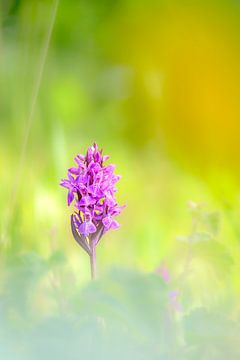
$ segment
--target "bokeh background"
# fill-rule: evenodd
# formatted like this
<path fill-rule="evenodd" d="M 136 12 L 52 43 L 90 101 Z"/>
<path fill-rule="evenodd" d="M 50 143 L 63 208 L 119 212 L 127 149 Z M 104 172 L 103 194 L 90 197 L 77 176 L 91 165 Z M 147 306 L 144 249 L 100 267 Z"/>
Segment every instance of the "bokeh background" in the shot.
<path fill-rule="evenodd" d="M 119 219 L 121 229 L 107 234 L 98 247 L 98 270 L 100 279 L 113 272 L 113 267 L 128 269 L 130 278 L 133 271 L 148 277 L 163 267 L 167 268 L 176 287 L 181 289 L 181 303 L 186 312 L 201 306 L 208 310 L 220 307 L 230 321 L 238 322 L 240 308 L 237 301 L 240 291 L 239 271 L 240 249 L 239 145 L 240 125 L 240 66 L 240 3 L 236 0 L 215 1 L 137 0 L 1 0 L 0 5 L 0 215 L 1 222 L 0 272 L 1 311 L 7 324 L 13 323 L 15 330 L 60 313 L 67 313 L 66 302 L 89 284 L 89 260 L 72 238 L 69 222 L 71 210 L 67 208 L 66 191 L 58 185 L 77 153 L 83 153 L 95 140 L 117 166 L 117 172 L 123 176 L 118 186 L 118 202 L 128 205 Z M 194 358 L 221 359 L 216 349 Z M 126 272 L 115 280 L 132 289 L 135 283 L 126 284 Z M 121 303 L 118 291 L 104 285 Z M 4 359 L 16 358 L 5 350 Z M 180 286 L 177 282 L 183 275 L 184 279 Z M 25 360 L 27 356 L 19 345 Z M 239 358 L 235 353 L 231 359 Z"/>

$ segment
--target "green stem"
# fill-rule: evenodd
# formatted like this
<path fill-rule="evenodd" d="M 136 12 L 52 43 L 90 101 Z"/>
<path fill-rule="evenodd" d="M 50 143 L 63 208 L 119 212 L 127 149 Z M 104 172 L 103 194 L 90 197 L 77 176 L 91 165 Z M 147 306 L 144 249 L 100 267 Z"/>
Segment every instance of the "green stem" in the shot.
<path fill-rule="evenodd" d="M 91 272 L 91 276 L 92 280 L 95 280 L 96 278 L 96 246 L 92 240 L 90 243 L 91 251 L 90 260 Z"/>

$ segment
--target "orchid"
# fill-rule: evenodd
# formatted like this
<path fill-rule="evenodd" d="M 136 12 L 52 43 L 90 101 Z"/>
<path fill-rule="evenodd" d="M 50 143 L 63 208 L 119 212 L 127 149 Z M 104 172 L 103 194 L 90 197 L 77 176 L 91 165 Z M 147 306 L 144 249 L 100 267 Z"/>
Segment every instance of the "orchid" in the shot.
<path fill-rule="evenodd" d="M 119 180 L 120 176 L 114 174 L 115 165 L 110 164 L 105 166 L 104 164 L 109 158 L 109 156 L 103 156 L 102 152 L 94 142 L 93 146 L 89 147 L 85 156 L 80 154 L 75 157 L 76 166 L 72 167 L 68 169 L 68 178 L 61 181 L 60 185 L 68 189 L 67 201 L 68 207 L 73 203 L 75 210 L 71 217 L 71 227 L 74 238 L 83 249 L 87 252 L 90 257 L 92 278 L 96 277 L 96 247 L 102 237 L 107 231 L 117 229 L 120 225 L 114 218 L 120 214 L 124 206 L 119 206 L 115 198 L 116 184 Z"/>

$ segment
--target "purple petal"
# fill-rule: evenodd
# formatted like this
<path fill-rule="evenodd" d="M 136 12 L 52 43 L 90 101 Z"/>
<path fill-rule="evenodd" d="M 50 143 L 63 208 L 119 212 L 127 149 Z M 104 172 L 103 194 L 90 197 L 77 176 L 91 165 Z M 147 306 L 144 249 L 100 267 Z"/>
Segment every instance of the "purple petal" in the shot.
<path fill-rule="evenodd" d="M 107 161 L 110 157 L 108 155 L 104 155 L 106 156 L 103 156 L 102 160 L 103 162 Z"/>
<path fill-rule="evenodd" d="M 94 153 L 94 158 L 95 162 L 100 163 L 101 163 L 102 159 L 102 156 L 100 152 L 98 151 L 96 151 L 95 155 Z"/>
<path fill-rule="evenodd" d="M 87 195 L 87 196 L 82 197 L 82 199 L 78 202 L 78 206 L 87 206 L 95 204 L 96 201 L 94 199 Z"/>
<path fill-rule="evenodd" d="M 85 185 L 80 183 L 78 187 L 80 192 L 82 196 L 86 196 L 88 194 L 88 190 L 86 186 Z"/>
<path fill-rule="evenodd" d="M 110 194 L 109 192 L 105 194 L 106 198 L 105 203 L 106 201 L 106 204 L 110 207 L 114 207 L 112 206 L 116 205 L 116 201 L 113 197 L 111 193 Z"/>
<path fill-rule="evenodd" d="M 120 180 L 121 178 L 121 176 L 119 175 L 114 175 L 112 179 L 112 184 L 114 184 Z"/>
<path fill-rule="evenodd" d="M 78 164 L 81 168 L 84 162 L 85 158 L 83 155 L 79 154 L 74 158 L 74 159 L 77 164 Z"/>
<path fill-rule="evenodd" d="M 78 175 L 79 173 L 79 169 L 74 167 L 70 168 L 68 170 L 71 174 Z"/>
<path fill-rule="evenodd" d="M 114 230 L 118 228 L 119 228 L 119 223 L 111 218 L 112 217 L 108 216 L 106 217 L 102 220 L 103 226 L 104 224 L 105 231 L 107 231 L 111 229 Z"/>
<path fill-rule="evenodd" d="M 70 180 L 64 179 L 60 182 L 60 186 L 62 186 L 69 189 L 71 188 L 71 185 L 69 181 Z"/>
<path fill-rule="evenodd" d="M 119 223 L 115 220 L 112 220 L 110 229 L 115 230 L 119 228 L 120 227 Z"/>
<path fill-rule="evenodd" d="M 84 208 L 86 209 L 84 213 L 84 216 L 85 222 L 89 222 L 92 221 L 92 215 L 90 211 L 89 212 L 88 208 Z"/>
<path fill-rule="evenodd" d="M 68 195 L 67 202 L 68 200 L 68 206 L 70 206 L 70 205 L 74 199 L 74 195 L 72 190 L 69 190 Z"/>
<path fill-rule="evenodd" d="M 116 205 L 117 206 L 113 206 L 115 207 L 110 210 L 112 211 L 110 211 L 112 216 L 116 216 L 120 214 L 122 210 L 123 209 L 127 206 L 125 205 L 120 206 Z"/>
<path fill-rule="evenodd" d="M 76 201 L 75 205 L 76 209 L 77 209 L 84 213 L 86 208 L 85 206 L 80 205 L 79 201 Z"/>
<path fill-rule="evenodd" d="M 97 230 L 95 225 L 91 222 L 87 222 L 88 233 L 91 234 L 91 233 L 95 233 L 96 231 Z"/>
<path fill-rule="evenodd" d="M 86 222 L 83 222 L 79 228 L 79 232 L 84 235 L 87 236 L 90 234 L 97 232 L 95 231 L 97 230 L 95 225 L 90 221 Z"/>
<path fill-rule="evenodd" d="M 68 172 L 69 182 L 71 182 L 73 185 L 75 182 L 75 180 L 73 176 Z"/>
<path fill-rule="evenodd" d="M 109 175 L 108 176 L 112 174 L 113 174 L 114 171 L 116 167 L 116 165 L 112 164 L 108 165 L 104 170 L 105 170 L 105 174 Z"/>

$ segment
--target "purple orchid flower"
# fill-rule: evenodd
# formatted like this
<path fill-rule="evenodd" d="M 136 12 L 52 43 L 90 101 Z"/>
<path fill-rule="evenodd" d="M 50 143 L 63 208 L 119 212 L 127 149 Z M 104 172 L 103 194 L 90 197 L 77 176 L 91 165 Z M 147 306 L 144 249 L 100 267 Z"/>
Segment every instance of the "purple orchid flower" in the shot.
<path fill-rule="evenodd" d="M 96 246 L 101 238 L 107 231 L 117 229 L 120 224 L 113 218 L 121 213 L 121 210 L 126 206 L 118 206 L 115 196 L 116 189 L 115 184 L 120 180 L 120 175 L 114 175 L 115 165 L 110 165 L 104 166 L 104 162 L 109 159 L 109 156 L 103 156 L 96 143 L 93 146 L 89 147 L 85 156 L 80 154 L 75 157 L 76 166 L 68 169 L 68 178 L 61 181 L 60 185 L 68 189 L 67 203 L 69 207 L 73 203 L 76 210 L 71 216 L 71 226 L 73 235 L 75 239 L 83 249 L 87 252 L 90 257 L 91 263 L 92 278 L 95 278 L 96 266 Z"/>

